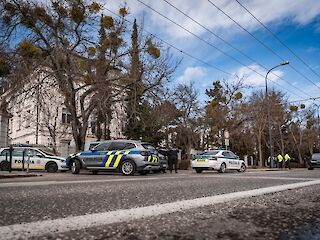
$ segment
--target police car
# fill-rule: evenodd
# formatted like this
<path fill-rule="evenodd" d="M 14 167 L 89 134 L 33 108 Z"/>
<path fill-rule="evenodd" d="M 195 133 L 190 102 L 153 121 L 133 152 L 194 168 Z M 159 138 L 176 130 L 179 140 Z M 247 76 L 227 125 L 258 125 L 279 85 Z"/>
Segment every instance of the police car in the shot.
<path fill-rule="evenodd" d="M 160 169 L 159 158 L 154 147 L 148 143 L 134 140 L 109 140 L 100 143 L 89 151 L 87 151 L 71 154 L 66 160 L 66 164 L 71 170 L 72 174 L 78 174 L 82 168 L 83 169 L 91 170 L 95 175 L 100 171 L 112 170 L 121 172 L 124 175 L 133 175 L 136 171 L 143 175 L 147 173 L 151 170 L 156 171 Z"/>
<path fill-rule="evenodd" d="M 232 152 L 227 150 L 210 150 L 202 153 L 193 157 L 192 164 L 191 164 L 193 169 L 198 173 L 200 173 L 204 170 L 216 170 L 220 172 L 220 173 L 224 173 L 227 170 L 236 170 L 239 172 L 245 172 L 246 168 L 245 162 L 244 161 L 239 159 L 239 157 Z"/>
<path fill-rule="evenodd" d="M 68 169 L 65 164 L 65 159 L 61 157 L 55 156 L 48 152 L 39 148 L 31 147 L 13 147 L 12 158 L 12 169 L 17 170 L 22 169 L 24 164 L 25 170 L 27 167 L 27 161 L 30 155 L 29 170 L 45 170 L 51 173 L 59 171 L 57 170 L 63 171 L 67 171 Z M 0 148 L 0 170 L 5 171 L 9 170 L 10 162 L 9 163 L 10 149 L 8 148 Z M 22 162 L 24 158 L 24 163 Z"/>

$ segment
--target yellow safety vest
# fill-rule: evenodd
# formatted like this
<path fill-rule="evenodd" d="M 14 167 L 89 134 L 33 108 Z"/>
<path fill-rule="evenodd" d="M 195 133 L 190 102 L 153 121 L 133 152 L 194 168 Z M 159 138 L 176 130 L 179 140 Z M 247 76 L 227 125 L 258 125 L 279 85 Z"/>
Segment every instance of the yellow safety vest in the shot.
<path fill-rule="evenodd" d="M 283 161 L 283 158 L 281 154 L 280 153 L 277 157 L 278 161 L 281 162 Z"/>
<path fill-rule="evenodd" d="M 285 158 L 285 161 L 287 161 L 291 159 L 289 155 L 287 153 L 284 158 Z"/>

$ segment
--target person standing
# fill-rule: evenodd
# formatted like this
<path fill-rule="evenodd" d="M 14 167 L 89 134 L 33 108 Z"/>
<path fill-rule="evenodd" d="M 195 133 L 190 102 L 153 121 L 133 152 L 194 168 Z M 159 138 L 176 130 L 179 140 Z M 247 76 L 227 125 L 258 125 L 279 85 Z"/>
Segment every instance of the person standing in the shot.
<path fill-rule="evenodd" d="M 177 168 L 178 158 L 178 154 L 179 150 L 174 146 L 174 148 L 169 150 L 168 157 L 168 161 L 170 173 L 172 173 L 173 167 L 174 164 L 175 173 L 178 173 Z"/>
<path fill-rule="evenodd" d="M 290 162 L 291 159 L 288 153 L 284 156 L 285 164 L 285 168 L 288 168 L 290 170 L 291 169 Z"/>
<path fill-rule="evenodd" d="M 283 160 L 283 158 L 281 154 L 280 153 L 277 157 L 278 161 L 278 167 L 280 168 L 284 167 L 282 166 Z"/>

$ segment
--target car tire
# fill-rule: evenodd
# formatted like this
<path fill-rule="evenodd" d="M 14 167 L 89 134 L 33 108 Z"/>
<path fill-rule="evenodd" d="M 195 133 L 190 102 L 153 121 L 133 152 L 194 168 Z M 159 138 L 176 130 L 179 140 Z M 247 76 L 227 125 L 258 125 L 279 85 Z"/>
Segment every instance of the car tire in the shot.
<path fill-rule="evenodd" d="M 79 160 L 75 159 L 71 164 L 71 170 L 72 174 L 79 174 L 81 168 L 81 164 Z"/>
<path fill-rule="evenodd" d="M 201 169 L 195 169 L 196 173 L 202 173 L 203 170 Z"/>
<path fill-rule="evenodd" d="M 2 161 L 0 164 L 0 171 L 9 171 L 10 164 L 8 164 L 10 163 L 6 161 Z"/>
<path fill-rule="evenodd" d="M 218 172 L 221 173 L 225 173 L 226 169 L 226 164 L 224 163 L 222 163 Z"/>
<path fill-rule="evenodd" d="M 237 170 L 237 171 L 242 173 L 246 171 L 246 167 L 245 164 L 242 164 L 239 170 Z"/>
<path fill-rule="evenodd" d="M 134 175 L 136 168 L 136 166 L 134 162 L 130 160 L 124 160 L 121 165 L 120 168 L 121 173 L 126 176 L 133 175 Z"/>
<path fill-rule="evenodd" d="M 98 170 L 92 170 L 92 174 L 95 175 L 99 174 L 98 173 Z"/>
<path fill-rule="evenodd" d="M 58 167 L 56 163 L 52 162 L 49 162 L 46 166 L 46 171 L 49 173 L 54 173 L 58 171 Z"/>

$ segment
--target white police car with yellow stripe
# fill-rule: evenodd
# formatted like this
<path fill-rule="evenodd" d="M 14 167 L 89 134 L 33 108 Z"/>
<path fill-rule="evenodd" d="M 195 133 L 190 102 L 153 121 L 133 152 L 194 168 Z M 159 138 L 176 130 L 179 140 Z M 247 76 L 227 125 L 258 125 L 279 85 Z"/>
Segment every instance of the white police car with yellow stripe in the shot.
<path fill-rule="evenodd" d="M 89 151 L 82 152 L 71 154 L 66 160 L 66 164 L 71 170 L 72 174 L 78 174 L 82 168 L 83 169 L 91 170 L 95 175 L 98 171 L 113 170 L 119 171 L 125 175 L 133 175 L 136 171 L 141 174 L 145 174 L 151 170 L 155 171 L 160 169 L 159 160 L 157 153 L 153 146 L 148 143 L 134 140 L 108 140 L 100 143 Z"/>
<path fill-rule="evenodd" d="M 222 173 L 223 173 L 227 170 L 236 170 L 239 172 L 245 172 L 246 168 L 245 162 L 244 161 L 239 159 L 239 157 L 232 152 L 227 150 L 209 150 L 211 151 L 206 151 L 198 155 L 193 156 L 192 164 L 191 164 L 193 169 L 195 169 L 197 173 L 201 173 L 204 170 L 216 170 Z"/>
<path fill-rule="evenodd" d="M 28 160 L 29 162 L 29 170 L 45 170 L 51 173 L 57 172 L 58 170 L 63 171 L 67 171 L 68 169 L 65 164 L 65 158 L 57 156 L 55 156 L 49 152 L 45 149 L 42 149 L 34 147 L 12 147 L 12 161 L 11 168 L 15 170 L 27 169 Z M 10 165 L 9 160 L 10 152 L 10 148 L 0 148 L 0 171 L 5 171 L 9 170 Z"/>

